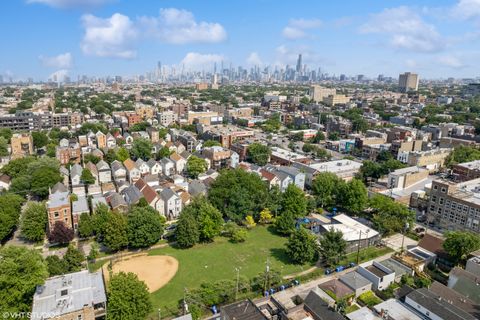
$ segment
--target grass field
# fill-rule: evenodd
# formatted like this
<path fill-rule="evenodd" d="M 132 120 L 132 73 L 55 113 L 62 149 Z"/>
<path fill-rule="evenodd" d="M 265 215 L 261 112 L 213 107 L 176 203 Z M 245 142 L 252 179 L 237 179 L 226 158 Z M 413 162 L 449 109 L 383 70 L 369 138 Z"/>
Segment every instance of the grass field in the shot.
<path fill-rule="evenodd" d="M 267 258 L 271 268 L 279 271 L 284 275 L 295 273 L 308 269 L 313 265 L 302 266 L 291 264 L 285 252 L 285 245 L 287 238 L 281 237 L 271 232 L 265 227 L 260 226 L 249 231 L 247 242 L 234 244 L 223 238 L 216 238 L 214 243 L 197 245 L 193 248 L 184 250 L 170 247 L 150 250 L 149 255 L 169 255 L 175 257 L 179 262 L 179 268 L 177 273 L 171 281 L 159 290 L 152 294 L 152 299 L 155 307 L 173 309 L 178 306 L 178 302 L 183 296 L 184 288 L 191 289 L 197 288 L 203 282 L 212 282 L 223 279 L 235 279 L 236 275 L 235 267 L 240 267 L 240 275 L 250 279 L 265 270 Z"/>

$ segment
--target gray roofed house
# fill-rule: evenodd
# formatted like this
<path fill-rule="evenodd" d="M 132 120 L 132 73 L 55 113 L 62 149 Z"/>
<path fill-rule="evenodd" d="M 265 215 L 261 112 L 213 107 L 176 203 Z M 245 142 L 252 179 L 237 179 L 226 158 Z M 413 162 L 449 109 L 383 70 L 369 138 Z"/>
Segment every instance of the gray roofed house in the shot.
<path fill-rule="evenodd" d="M 66 186 L 60 182 L 57 182 L 51 189 L 51 194 L 58 193 L 63 193 L 68 192 L 68 190 Z"/>
<path fill-rule="evenodd" d="M 221 318 L 223 320 L 266 320 L 268 319 L 261 311 L 251 300 L 247 299 L 247 300 L 238 301 L 220 308 Z"/>
<path fill-rule="evenodd" d="M 477 318 L 451 304 L 445 302 L 437 295 L 425 288 L 420 288 L 408 294 L 405 298 L 405 303 L 423 315 L 431 319 L 460 320 L 473 320 Z"/>
<path fill-rule="evenodd" d="M 36 320 L 41 320 L 45 319 L 45 315 L 49 314 L 49 319 L 64 316 L 77 319 L 92 319 L 87 317 L 93 313 L 98 317 L 105 317 L 107 308 L 105 288 L 103 280 L 102 271 L 91 273 L 87 270 L 77 272 L 48 278 L 43 285 L 38 285 L 33 298 L 33 303 L 31 319 Z"/>
<path fill-rule="evenodd" d="M 413 275 L 413 271 L 412 269 L 397 261 L 391 258 L 378 262 L 381 264 L 391 270 L 395 272 L 395 281 L 398 282 L 400 281 L 402 276 L 405 274 L 409 275 Z"/>
<path fill-rule="evenodd" d="M 81 184 L 81 182 L 80 178 L 83 171 L 83 169 L 79 164 L 75 164 L 71 166 L 70 171 L 70 177 L 72 186 L 76 186 Z"/>
<path fill-rule="evenodd" d="M 472 299 L 475 303 L 480 304 L 480 278 L 469 272 L 465 270 L 458 267 L 454 267 L 449 274 L 448 287 L 460 293 L 468 298 Z"/>
<path fill-rule="evenodd" d="M 72 214 L 80 214 L 86 212 L 88 213 L 89 211 L 88 202 L 86 197 L 82 196 L 80 196 L 77 201 L 73 201 L 72 204 Z"/>
<path fill-rule="evenodd" d="M 476 303 L 472 300 L 459 293 L 452 289 L 436 281 L 435 281 L 429 286 L 429 291 L 433 293 L 442 298 L 442 300 L 454 305 L 455 306 L 477 318 L 480 319 L 480 305 Z"/>
<path fill-rule="evenodd" d="M 339 277 L 339 280 L 355 291 L 355 294 L 357 297 L 363 293 L 371 290 L 372 286 L 372 282 L 357 272 L 356 271 L 352 271 L 352 272 L 347 273 Z"/>
<path fill-rule="evenodd" d="M 126 204 L 133 205 L 138 203 L 138 202 L 143 196 L 139 189 L 134 185 L 130 185 L 130 186 L 124 189 L 121 193 L 125 198 L 125 201 L 128 203 Z"/>
<path fill-rule="evenodd" d="M 165 188 L 160 192 L 160 196 L 164 203 L 164 215 L 169 219 L 173 219 L 178 217 L 182 209 L 182 202 L 180 197 L 174 192 L 169 188 Z"/>
<path fill-rule="evenodd" d="M 116 160 L 112 162 L 111 166 L 111 170 L 115 181 L 125 181 L 127 172 L 126 169 L 122 163 Z"/>
<path fill-rule="evenodd" d="M 329 309 L 328 304 L 322 299 L 318 293 L 312 290 L 305 299 L 304 304 L 304 309 L 309 312 L 312 316 L 314 320 L 342 320 L 345 318 L 338 313 Z"/>
<path fill-rule="evenodd" d="M 106 161 L 102 160 L 100 160 L 96 165 L 98 171 L 105 170 L 110 170 L 110 166 L 109 165 Z"/>
<path fill-rule="evenodd" d="M 111 192 L 106 198 L 107 202 L 111 205 L 112 210 L 117 210 L 122 212 L 126 212 L 128 209 L 128 205 L 123 197 L 119 194 L 115 192 Z"/>
<path fill-rule="evenodd" d="M 106 197 L 100 196 L 102 195 L 98 195 L 93 197 L 92 197 L 91 201 L 92 209 L 94 212 L 98 205 L 103 204 L 108 206 L 108 204 L 105 198 Z"/>
<path fill-rule="evenodd" d="M 207 191 L 207 187 L 206 186 L 202 181 L 197 180 L 193 180 L 189 183 L 188 188 L 188 192 L 193 196 L 202 195 L 206 195 Z"/>

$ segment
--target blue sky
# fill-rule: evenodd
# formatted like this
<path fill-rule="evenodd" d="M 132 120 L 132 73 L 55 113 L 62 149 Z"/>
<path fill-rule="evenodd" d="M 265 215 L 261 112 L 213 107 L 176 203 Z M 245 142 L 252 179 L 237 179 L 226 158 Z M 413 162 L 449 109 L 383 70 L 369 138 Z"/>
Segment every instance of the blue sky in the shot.
<path fill-rule="evenodd" d="M 2 45 L 0 52 L 0 74 L 18 79 L 31 76 L 42 81 L 54 73 L 67 73 L 75 78 L 78 74 L 97 75 L 137 75 L 153 69 L 159 60 L 163 65 L 194 70 L 211 70 L 215 62 L 229 65 L 282 67 L 294 64 L 298 53 L 303 53 L 305 63 L 312 67 L 321 67 L 323 71 L 332 74 L 363 74 L 372 77 L 382 74 L 394 76 L 403 71 L 417 71 L 423 78 L 478 77 L 480 73 L 480 0 L 390 1 L 352 0 L 348 1 L 274 0 L 194 0 L 188 1 L 172 0 L 9 0 L 0 2 L 0 38 Z"/>

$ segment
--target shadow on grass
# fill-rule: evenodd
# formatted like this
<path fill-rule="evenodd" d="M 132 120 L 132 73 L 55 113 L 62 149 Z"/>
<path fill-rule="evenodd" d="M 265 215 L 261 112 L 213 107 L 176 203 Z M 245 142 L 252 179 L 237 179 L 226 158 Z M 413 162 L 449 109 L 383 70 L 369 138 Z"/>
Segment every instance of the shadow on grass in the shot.
<path fill-rule="evenodd" d="M 296 263 L 293 263 L 293 262 L 288 255 L 286 249 L 282 248 L 272 248 L 271 247 L 270 252 L 272 256 L 273 257 L 282 263 L 286 265 L 293 265 Z"/>

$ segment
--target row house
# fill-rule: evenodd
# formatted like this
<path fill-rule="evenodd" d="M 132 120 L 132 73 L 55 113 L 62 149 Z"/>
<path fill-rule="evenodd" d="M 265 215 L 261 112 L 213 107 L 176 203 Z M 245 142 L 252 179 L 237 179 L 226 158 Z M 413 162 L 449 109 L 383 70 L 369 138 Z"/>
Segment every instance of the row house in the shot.
<path fill-rule="evenodd" d="M 141 176 L 141 172 L 134 161 L 130 159 L 126 159 L 123 163 L 127 173 L 129 182 L 132 183 L 136 182 Z"/>
<path fill-rule="evenodd" d="M 60 163 L 62 165 L 66 165 L 73 162 L 74 163 L 80 163 L 81 161 L 81 149 L 79 144 L 77 143 L 72 143 L 70 144 L 67 139 L 67 146 L 62 146 L 60 145 L 56 147 L 56 158 Z"/>
<path fill-rule="evenodd" d="M 146 183 L 143 179 L 139 179 L 135 184 L 135 186 L 142 194 L 144 198 L 151 207 L 156 210 L 160 212 L 160 213 L 164 211 L 164 205 L 163 201 L 154 189 Z"/>
<path fill-rule="evenodd" d="M 49 197 L 47 201 L 48 229 L 50 232 L 53 231 L 54 226 L 57 221 L 63 222 L 68 228 L 72 228 L 72 222 L 70 202 L 70 193 L 67 188 L 62 183 L 58 182 L 51 189 L 49 193 Z"/>
<path fill-rule="evenodd" d="M 110 167 L 108 163 L 102 160 L 96 164 L 96 165 L 98 177 L 99 184 L 108 183 L 112 181 L 112 173 Z"/>

